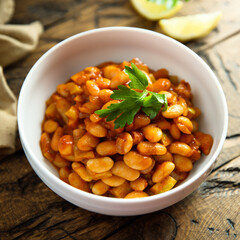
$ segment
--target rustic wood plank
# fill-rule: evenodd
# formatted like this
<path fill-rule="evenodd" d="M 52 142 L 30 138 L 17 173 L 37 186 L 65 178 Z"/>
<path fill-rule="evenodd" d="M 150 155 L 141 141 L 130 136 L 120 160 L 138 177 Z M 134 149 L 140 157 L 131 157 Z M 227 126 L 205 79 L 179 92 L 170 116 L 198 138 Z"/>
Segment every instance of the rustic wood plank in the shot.
<path fill-rule="evenodd" d="M 227 239 L 228 237 L 231 239 L 238 239 L 240 232 L 240 219 L 239 212 L 240 204 L 239 199 L 240 193 L 239 189 L 240 183 L 239 179 L 240 165 L 240 158 L 238 157 L 215 172 L 212 173 L 207 180 L 201 185 L 199 189 L 183 201 L 171 207 L 170 212 L 176 220 L 179 225 L 176 240 L 185 238 L 186 239 L 190 238 L 195 239 Z"/>
<path fill-rule="evenodd" d="M 163 211 L 160 211 L 153 214 L 149 214 L 140 216 L 137 217 L 137 219 L 129 224 L 124 228 L 114 233 L 110 236 L 103 239 L 112 240 L 122 240 L 120 239 L 128 240 L 153 239 L 161 239 L 168 240 L 175 239 L 176 235 L 177 235 L 178 227 L 177 223 L 173 217 L 169 214 L 168 213 Z"/>
<path fill-rule="evenodd" d="M 238 103 L 240 102 L 240 83 L 239 79 L 240 71 L 240 60 L 239 55 L 240 49 L 239 44 L 240 38 L 240 34 L 239 34 L 225 41 L 220 43 L 212 48 L 204 52 L 203 56 L 207 62 L 212 68 L 213 71 L 215 72 L 219 79 L 225 94 L 228 103 L 229 119 L 228 136 L 239 135 L 240 131 L 239 124 L 240 126 L 240 114 L 239 107 Z"/>
<path fill-rule="evenodd" d="M 69 9 L 73 8 L 78 4 L 77 1 L 71 0 L 62 0 L 57 2 L 53 0 L 39 0 L 35 1 L 27 0 L 18 0 L 16 1 L 15 2 L 15 11 L 12 21 L 11 19 L 11 23 L 20 24 L 27 24 L 33 21 L 38 21 L 38 20 L 42 22 L 44 26 L 47 26 L 52 24 L 63 18 L 64 14 L 66 14 Z"/>
<path fill-rule="evenodd" d="M 214 169 L 214 171 L 221 167 L 225 164 L 231 161 L 239 156 L 240 156 L 240 137 L 234 137 L 227 139 L 225 142 L 222 150 L 214 165 L 213 171 Z"/>

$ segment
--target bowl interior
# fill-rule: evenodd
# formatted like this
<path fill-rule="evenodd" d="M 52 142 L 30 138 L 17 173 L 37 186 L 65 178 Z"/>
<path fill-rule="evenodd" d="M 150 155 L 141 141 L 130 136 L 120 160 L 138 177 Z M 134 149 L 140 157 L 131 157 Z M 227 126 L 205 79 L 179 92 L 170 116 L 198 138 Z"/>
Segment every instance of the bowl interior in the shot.
<path fill-rule="evenodd" d="M 57 176 L 58 175 L 55 169 L 48 161 L 43 158 L 40 148 L 39 143 L 41 132 L 41 123 L 43 119 L 45 108 L 45 102 L 56 89 L 57 85 L 66 81 L 75 73 L 80 71 L 86 67 L 96 65 L 106 61 L 113 61 L 120 62 L 124 60 L 130 60 L 135 57 L 138 57 L 152 69 L 167 68 L 171 75 L 176 75 L 190 83 L 194 99 L 194 104 L 201 109 L 202 114 L 199 120 L 200 130 L 212 135 L 214 139 L 214 143 L 211 152 L 208 156 L 202 156 L 201 160 L 196 163 L 187 180 L 190 181 L 198 174 L 202 174 L 212 164 L 219 152 L 226 134 L 227 120 L 227 111 L 225 99 L 221 88 L 215 76 L 203 61 L 195 54 L 183 45 L 160 34 L 145 30 L 133 28 L 108 28 L 91 31 L 74 36 L 62 42 L 44 54 L 31 70 L 26 79 L 22 88 L 19 100 L 18 118 L 20 134 L 25 147 L 31 156 L 41 164 L 42 168 Z"/>

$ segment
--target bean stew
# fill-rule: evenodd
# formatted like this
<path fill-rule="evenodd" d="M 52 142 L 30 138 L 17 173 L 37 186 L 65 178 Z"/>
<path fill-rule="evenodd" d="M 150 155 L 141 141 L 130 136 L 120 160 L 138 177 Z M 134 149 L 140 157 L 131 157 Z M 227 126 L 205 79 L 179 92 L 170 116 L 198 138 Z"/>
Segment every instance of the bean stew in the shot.
<path fill-rule="evenodd" d="M 178 76 L 170 75 L 167 69 L 161 68 L 155 71 L 151 69 L 137 58 L 120 63 L 106 62 L 96 67 L 88 67 L 72 76 L 66 83 L 58 85 L 56 90 L 46 102 L 45 116 L 42 125 L 42 133 L 40 141 L 41 150 L 44 157 L 48 160 L 57 168 L 61 180 L 83 191 L 103 196 L 121 198 L 139 198 L 161 193 L 168 191 L 182 182 L 186 178 L 193 167 L 193 164 L 201 158 L 201 154 L 209 154 L 213 141 L 211 135 L 199 131 L 199 125 L 196 119 L 201 113 L 200 109 L 193 105 L 190 85 L 184 80 L 180 80 Z M 123 71 L 126 65 L 131 67 L 131 61 L 147 76 L 148 82 L 147 90 L 166 95 L 168 107 L 165 111 L 161 111 L 152 119 L 141 110 L 137 112 L 132 123 L 120 128 L 114 129 L 114 120 L 108 121 L 94 112 L 100 109 L 105 109 L 112 104 L 122 101 L 111 99 L 113 92 L 120 85 L 128 86 L 130 79 L 127 73 Z"/>

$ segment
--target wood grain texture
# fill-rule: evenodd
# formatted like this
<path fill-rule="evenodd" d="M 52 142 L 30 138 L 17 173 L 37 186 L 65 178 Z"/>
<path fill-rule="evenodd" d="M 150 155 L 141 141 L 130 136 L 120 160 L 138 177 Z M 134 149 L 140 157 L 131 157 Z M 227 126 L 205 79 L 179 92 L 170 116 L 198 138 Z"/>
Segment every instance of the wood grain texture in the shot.
<path fill-rule="evenodd" d="M 163 240 L 174 239 L 178 240 L 193 239 L 240 239 L 240 217 L 239 213 L 240 205 L 240 110 L 239 106 L 240 94 L 240 43 L 239 0 L 190 0 L 178 15 L 182 15 L 219 10 L 223 10 L 223 18 L 216 30 L 206 37 L 187 44 L 205 60 L 214 71 L 222 86 L 227 99 L 229 111 L 229 125 L 227 139 L 210 175 L 204 183 L 194 192 L 186 198 L 173 206 L 151 214 L 131 217 L 114 217 L 97 214 L 79 208 L 67 202 L 58 196 L 45 185 L 32 170 L 22 150 L 3 159 L 0 163 L 0 240 L 19 239 L 43 240 L 70 239 L 103 239 L 107 240 L 120 239 L 159 239 Z M 157 22 L 151 22 L 144 19 L 135 12 L 128 0 L 103 0 L 99 1 L 91 0 L 63 0 L 59 1 L 51 0 L 16 0 L 16 11 L 11 23 L 25 24 L 38 20 L 44 24 L 45 30 L 35 51 L 20 62 L 14 64 L 5 69 L 6 77 L 11 88 L 17 96 L 27 73 L 40 56 L 53 46 L 62 40 L 74 34 L 91 29 L 108 26 L 131 26 L 160 31 Z"/>
<path fill-rule="evenodd" d="M 240 82 L 239 78 L 240 74 L 240 60 L 239 56 L 240 48 L 239 50 L 240 33 L 218 44 L 210 49 L 205 51 L 204 55 L 207 62 L 212 68 L 219 79 L 225 94 L 227 100 L 229 113 L 229 118 L 228 137 L 233 136 L 239 135 L 240 115 L 239 107 L 238 103 L 240 102 Z"/>

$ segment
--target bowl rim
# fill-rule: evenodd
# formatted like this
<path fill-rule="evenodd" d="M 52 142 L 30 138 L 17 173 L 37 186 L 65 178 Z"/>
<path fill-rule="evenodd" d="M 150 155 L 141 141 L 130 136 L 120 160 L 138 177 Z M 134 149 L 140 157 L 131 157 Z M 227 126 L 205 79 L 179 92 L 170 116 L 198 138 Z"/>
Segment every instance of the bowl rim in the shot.
<path fill-rule="evenodd" d="M 28 161 L 32 162 L 36 165 L 40 172 L 44 172 L 47 176 L 50 181 L 55 182 L 60 186 L 64 188 L 68 192 L 74 192 L 75 194 L 107 203 L 128 204 L 132 204 L 140 202 L 145 204 L 154 200 L 159 200 L 168 197 L 174 196 L 179 193 L 185 189 L 189 188 L 192 184 L 197 183 L 197 180 L 204 177 L 215 161 L 221 150 L 225 140 L 227 134 L 228 122 L 228 111 L 226 99 L 222 88 L 216 76 L 210 68 L 204 61 L 204 60 L 193 51 L 189 48 L 183 44 L 169 37 L 157 32 L 150 30 L 134 27 L 104 27 L 102 28 L 94 29 L 82 32 L 74 35 L 65 39 L 54 46 L 47 51 L 38 59 L 30 70 L 25 79 L 20 91 L 17 108 L 18 108 L 17 114 L 19 134 L 20 134 L 21 141 L 28 153 L 32 157 Z M 189 180 L 174 188 L 169 191 L 163 193 L 150 196 L 144 198 L 124 199 L 115 198 L 103 196 L 99 196 L 92 193 L 85 192 L 70 185 L 66 183 L 47 169 L 40 163 L 29 145 L 27 138 L 24 132 L 24 124 L 21 116 L 24 111 L 24 107 L 22 103 L 24 100 L 25 89 L 26 89 L 29 81 L 31 81 L 30 76 L 46 58 L 54 52 L 61 48 L 63 45 L 83 36 L 95 34 L 105 31 L 116 31 L 114 32 L 123 31 L 136 31 L 140 33 L 145 34 L 150 36 L 162 38 L 173 43 L 186 51 L 200 64 L 205 68 L 211 78 L 212 81 L 214 81 L 219 93 L 223 103 L 222 108 L 223 113 L 224 117 L 225 117 L 220 140 L 215 152 L 206 164 Z M 195 189 L 200 185 L 198 183 Z"/>

